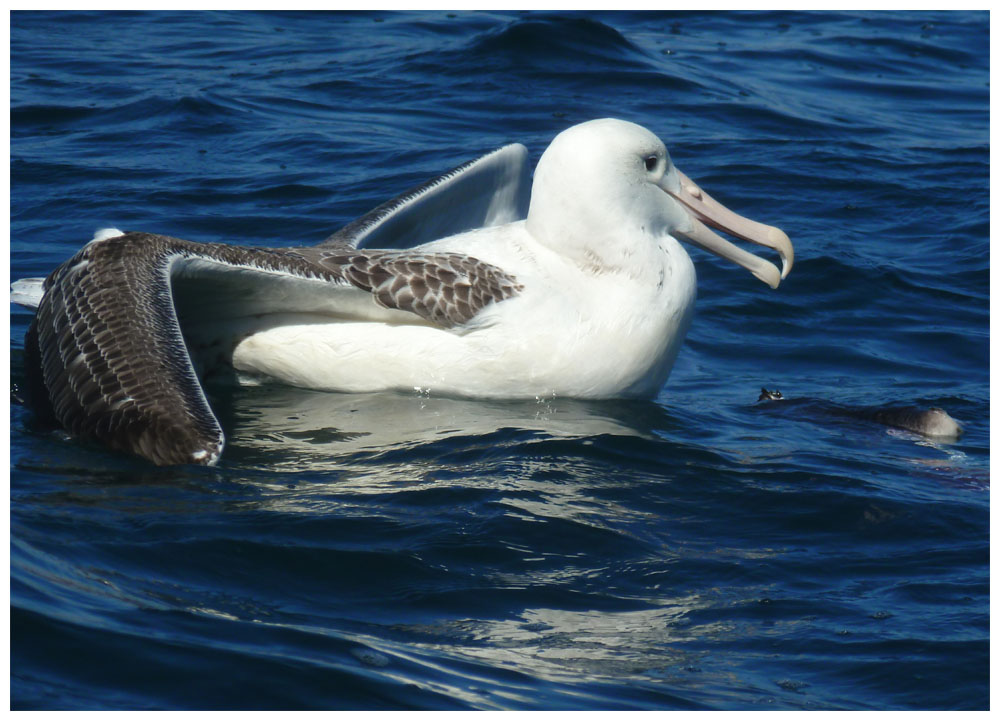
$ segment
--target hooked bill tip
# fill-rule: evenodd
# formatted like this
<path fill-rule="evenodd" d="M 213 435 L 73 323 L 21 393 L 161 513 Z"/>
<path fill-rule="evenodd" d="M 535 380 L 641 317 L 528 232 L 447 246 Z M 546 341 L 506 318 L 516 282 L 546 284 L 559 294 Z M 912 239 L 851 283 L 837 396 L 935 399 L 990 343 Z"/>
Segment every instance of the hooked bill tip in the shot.
<path fill-rule="evenodd" d="M 782 261 L 781 279 L 784 279 L 790 272 L 794 263 L 794 250 L 792 244 L 788 235 L 780 229 L 772 226 L 769 232 L 769 240 L 773 247 L 777 250 Z"/>
<path fill-rule="evenodd" d="M 752 274 L 773 289 L 777 289 L 784 275 L 779 272 L 776 266 L 766 261 L 762 261 L 760 267 L 751 270 Z"/>

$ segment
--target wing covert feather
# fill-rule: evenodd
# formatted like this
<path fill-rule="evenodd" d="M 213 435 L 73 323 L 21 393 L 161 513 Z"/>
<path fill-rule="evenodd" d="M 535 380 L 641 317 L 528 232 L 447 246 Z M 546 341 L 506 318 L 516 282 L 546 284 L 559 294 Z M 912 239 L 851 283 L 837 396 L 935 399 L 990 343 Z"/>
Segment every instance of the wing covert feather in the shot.
<path fill-rule="evenodd" d="M 516 296 L 524 288 L 516 279 L 499 268 L 466 255 L 451 253 L 428 253 L 342 249 L 314 252 L 317 264 L 343 277 L 354 286 L 372 293 L 376 302 L 381 306 L 411 312 L 443 328 L 454 328 L 466 324 L 488 306 Z"/>

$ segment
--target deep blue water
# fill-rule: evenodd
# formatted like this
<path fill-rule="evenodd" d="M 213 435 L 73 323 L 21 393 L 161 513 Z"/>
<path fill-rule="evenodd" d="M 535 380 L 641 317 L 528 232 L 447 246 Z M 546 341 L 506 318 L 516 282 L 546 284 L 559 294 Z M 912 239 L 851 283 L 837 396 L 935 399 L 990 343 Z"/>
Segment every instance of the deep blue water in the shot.
<path fill-rule="evenodd" d="M 742 270 L 692 248 L 700 282 L 696 318 L 669 382 L 654 402 L 474 402 L 416 395 L 337 395 L 266 386 L 215 393 L 230 441 L 218 468 L 158 468 L 39 428 L 11 395 L 11 706 L 21 709 L 356 708 L 375 709 L 983 709 L 989 704 L 989 351 L 989 30 L 986 12 L 569 14 L 17 13 L 11 15 L 11 275 L 44 276 L 106 225 L 194 239 L 275 246 L 312 243 L 399 191 L 508 141 L 524 142 L 535 159 L 559 130 L 590 118 L 615 116 L 638 122 L 664 138 L 678 166 L 735 211 L 784 228 L 796 244 L 796 268 L 775 292 Z M 959 442 L 935 444 L 872 424 L 754 404 L 762 384 L 795 396 L 852 404 L 906 403 L 943 406 L 967 428 Z M 11 388 L 23 383 L 23 337 L 31 314 L 11 307 Z"/>

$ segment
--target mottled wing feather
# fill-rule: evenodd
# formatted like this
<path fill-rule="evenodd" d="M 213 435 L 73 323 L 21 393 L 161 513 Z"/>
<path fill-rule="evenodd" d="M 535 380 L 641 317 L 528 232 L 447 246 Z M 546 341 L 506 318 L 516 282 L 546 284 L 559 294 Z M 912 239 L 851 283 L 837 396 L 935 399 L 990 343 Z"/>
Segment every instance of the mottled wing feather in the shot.
<path fill-rule="evenodd" d="M 169 284 L 170 243 L 158 243 L 155 248 L 135 237 L 124 236 L 88 245 L 50 275 L 32 327 L 38 342 L 42 376 L 55 418 L 74 435 L 96 439 L 116 449 L 135 453 L 159 464 L 214 462 L 222 448 L 223 434 L 198 384 L 172 309 Z M 147 255 L 140 264 L 130 261 L 130 251 L 140 247 Z"/>
<path fill-rule="evenodd" d="M 29 378 L 29 387 L 45 387 L 53 416 L 73 435 L 98 440 L 113 448 L 137 454 L 161 465 L 187 463 L 211 464 L 217 460 L 225 438 L 203 392 L 184 343 L 172 298 L 171 273 L 177 261 L 187 258 L 207 258 L 234 265 L 251 263 L 262 272 L 296 273 L 305 277 L 334 276 L 320 268 L 313 268 L 289 251 L 193 243 L 160 235 L 131 233 L 89 244 L 50 274 L 26 343 L 37 343 L 38 366 L 29 363 L 28 374 L 39 373 L 41 378 Z"/>
<path fill-rule="evenodd" d="M 342 250 L 317 251 L 314 257 L 317 264 L 343 277 L 354 286 L 372 293 L 376 302 L 383 307 L 411 312 L 441 327 L 452 328 L 466 324 L 489 305 L 516 296 L 523 288 L 516 279 L 495 266 L 466 255 L 450 253 L 420 253 L 409 251 Z"/>

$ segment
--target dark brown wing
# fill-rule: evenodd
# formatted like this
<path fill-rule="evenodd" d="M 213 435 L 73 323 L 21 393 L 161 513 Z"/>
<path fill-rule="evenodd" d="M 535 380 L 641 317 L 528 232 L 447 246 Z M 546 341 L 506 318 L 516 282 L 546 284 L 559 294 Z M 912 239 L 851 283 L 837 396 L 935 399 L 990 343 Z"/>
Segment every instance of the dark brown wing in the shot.
<path fill-rule="evenodd" d="M 33 325 L 41 361 L 41 372 L 55 416 L 73 435 L 99 440 L 113 448 L 136 453 L 158 464 L 213 463 L 218 457 L 225 438 L 206 400 L 190 362 L 173 309 L 169 279 L 170 257 L 184 246 L 159 237 L 152 241 L 133 233 L 89 244 L 49 276 Z"/>
<path fill-rule="evenodd" d="M 89 244 L 53 272 L 45 281 L 44 294 L 26 341 L 37 343 L 38 368 L 29 366 L 29 372 L 39 372 L 56 419 L 73 435 L 98 440 L 117 450 L 134 453 L 161 465 L 186 463 L 213 464 L 218 458 L 224 442 L 224 435 L 204 395 L 182 336 L 172 297 L 171 274 L 178 261 L 194 258 L 209 258 L 225 264 L 251 264 L 264 272 L 292 272 L 331 275 L 284 251 L 199 244 L 159 235 L 131 233 Z"/>
<path fill-rule="evenodd" d="M 462 255 L 324 248 L 272 249 L 197 243 L 146 233 L 128 233 L 89 244 L 45 279 L 43 296 L 26 341 L 37 364 L 29 364 L 29 385 L 45 387 L 54 417 L 73 435 L 95 439 L 115 449 L 134 453 L 161 465 L 190 463 L 214 464 L 222 450 L 224 435 L 204 395 L 181 332 L 173 295 L 173 277 L 203 270 L 205 266 L 245 269 L 255 278 L 288 278 L 329 283 L 346 292 L 352 287 L 372 295 L 375 304 L 412 313 L 447 329 L 466 323 L 485 307 L 516 295 L 520 288 L 515 279 L 492 266 Z M 255 304 L 268 294 L 256 293 Z M 253 312 L 268 312 L 258 305 Z"/>

